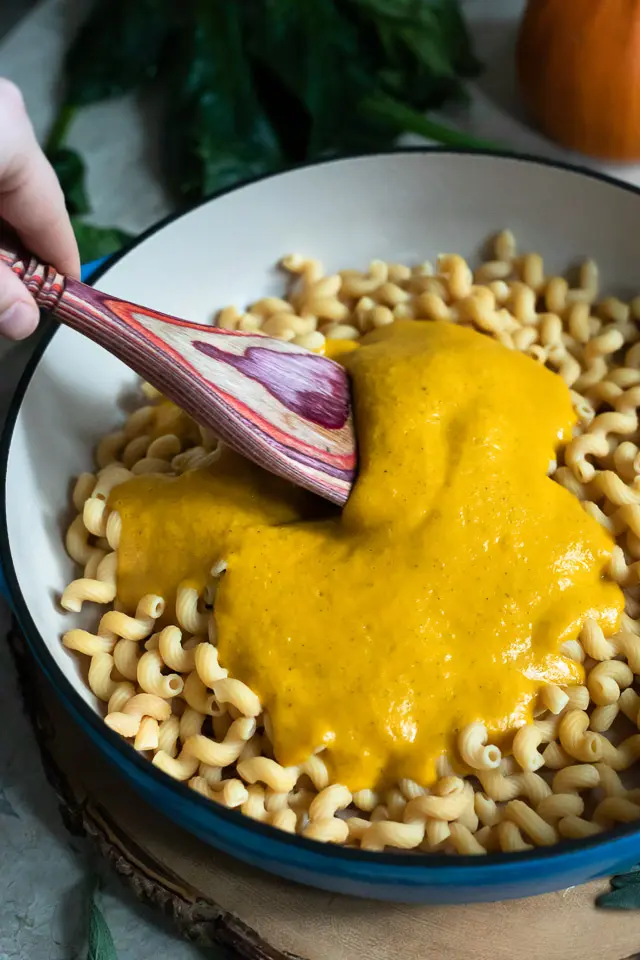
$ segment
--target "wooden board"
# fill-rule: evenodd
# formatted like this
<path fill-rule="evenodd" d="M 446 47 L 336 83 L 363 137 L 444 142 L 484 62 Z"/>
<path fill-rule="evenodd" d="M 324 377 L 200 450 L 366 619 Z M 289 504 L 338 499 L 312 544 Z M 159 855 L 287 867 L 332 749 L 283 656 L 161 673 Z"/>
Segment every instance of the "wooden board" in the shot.
<path fill-rule="evenodd" d="M 308 889 L 246 867 L 193 838 L 145 803 L 109 767 L 84 732 L 74 724 L 34 664 L 21 637 L 14 631 L 10 637 L 26 705 L 36 732 L 46 771 L 60 798 L 62 814 L 70 830 L 88 835 L 136 895 L 169 914 L 185 936 L 203 943 L 214 942 L 226 945 L 238 960 L 397 960 L 540 960 L 640 960 L 640 912 L 621 912 L 595 909 L 594 898 L 609 886 L 606 880 L 531 899 L 464 906 L 408 906 L 365 901 Z"/>

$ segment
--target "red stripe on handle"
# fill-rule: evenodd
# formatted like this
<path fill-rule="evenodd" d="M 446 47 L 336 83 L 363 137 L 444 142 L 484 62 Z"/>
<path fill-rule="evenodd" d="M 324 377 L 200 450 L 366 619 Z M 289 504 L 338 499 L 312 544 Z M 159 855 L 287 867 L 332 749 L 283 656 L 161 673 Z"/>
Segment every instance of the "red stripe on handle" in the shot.
<path fill-rule="evenodd" d="M 338 364 L 293 345 L 258 335 L 240 333 L 187 322 L 107 295 L 71 278 L 67 278 L 13 246 L 0 246 L 0 260 L 8 264 L 39 303 L 56 318 L 104 347 L 234 448 L 266 469 L 341 505 L 347 500 L 356 472 L 356 453 L 347 374 Z"/>

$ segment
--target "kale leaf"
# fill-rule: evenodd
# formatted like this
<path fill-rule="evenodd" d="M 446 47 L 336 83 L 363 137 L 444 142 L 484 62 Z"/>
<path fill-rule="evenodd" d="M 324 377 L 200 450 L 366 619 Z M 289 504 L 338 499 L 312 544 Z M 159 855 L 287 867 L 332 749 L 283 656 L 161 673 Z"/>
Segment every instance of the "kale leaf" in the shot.
<path fill-rule="evenodd" d="M 69 210 L 74 216 L 89 212 L 82 159 L 65 145 L 66 133 L 76 111 L 82 106 L 139 89 L 154 80 L 165 105 L 163 140 L 159 150 L 169 184 L 178 200 L 192 202 L 228 186 L 311 159 L 389 148 L 401 133 L 411 131 L 452 146 L 491 146 L 425 117 L 424 112 L 464 96 L 463 80 L 476 74 L 479 69 L 458 0 L 181 0 L 99 0 L 70 47 L 65 64 L 66 98 L 49 140 L 48 153 L 63 186 Z M 75 221 L 84 250 L 96 256 L 123 239 L 119 231 L 108 230 L 100 239 L 97 228 Z"/>
<path fill-rule="evenodd" d="M 343 17 L 335 1 L 301 2 L 297 0 L 261 0 L 247 17 L 247 44 L 252 57 L 265 73 L 270 73 L 281 87 L 297 105 L 297 113 L 283 101 L 272 101 L 269 106 L 274 125 L 280 130 L 287 128 L 298 130 L 299 138 L 290 160 L 313 159 L 342 152 L 369 151 L 387 146 L 391 140 L 388 130 L 377 121 L 361 112 L 360 106 L 365 97 L 375 91 L 378 82 L 361 53 L 359 33 L 356 26 Z"/>
<path fill-rule="evenodd" d="M 48 151 L 48 156 L 63 190 L 68 211 L 71 216 L 84 214 L 90 212 L 90 206 L 86 190 L 85 177 L 85 163 L 77 152 L 66 147 L 60 147 Z"/>
<path fill-rule="evenodd" d="M 244 44 L 242 4 L 225 0 L 187 0 L 182 7 L 181 28 L 177 37 L 173 62 L 167 84 L 168 104 L 163 155 L 170 181 L 176 193 L 189 202 L 237 182 L 279 169 L 284 164 L 277 137 L 256 96 L 251 71 Z"/>
<path fill-rule="evenodd" d="M 348 0 L 344 8 L 354 17 L 360 28 L 364 47 L 368 52 L 384 92 L 419 110 L 441 107 L 449 99 L 464 99 L 464 89 L 461 79 L 475 76 L 481 67 L 473 53 L 470 38 L 457 0 Z"/>
<path fill-rule="evenodd" d="M 72 223 L 80 253 L 81 261 L 86 264 L 114 253 L 131 241 L 134 237 L 126 232 L 115 228 L 102 227 L 89 224 L 73 216 Z"/>
<path fill-rule="evenodd" d="M 172 0 L 98 0 L 74 40 L 65 58 L 66 102 L 75 106 L 83 106 L 127 93 L 138 88 L 146 81 L 154 79 L 158 74 L 166 44 L 172 29 L 174 16 Z"/>

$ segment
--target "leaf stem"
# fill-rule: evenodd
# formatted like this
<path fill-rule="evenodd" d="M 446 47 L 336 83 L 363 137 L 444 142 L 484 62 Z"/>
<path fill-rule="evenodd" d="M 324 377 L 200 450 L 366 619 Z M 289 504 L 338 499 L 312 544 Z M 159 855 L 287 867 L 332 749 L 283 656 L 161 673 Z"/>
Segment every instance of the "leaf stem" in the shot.
<path fill-rule="evenodd" d="M 68 131 L 77 111 L 77 106 L 70 104 L 64 104 L 59 110 L 50 130 L 45 145 L 45 152 L 48 154 L 59 149 L 64 144 Z"/>
<path fill-rule="evenodd" d="M 396 128 L 398 133 L 411 132 L 444 145 L 460 148 L 494 151 L 500 150 L 502 146 L 491 141 L 485 140 L 447 126 L 433 120 L 414 109 L 390 97 L 377 96 L 363 100 L 362 107 L 370 114 Z"/>

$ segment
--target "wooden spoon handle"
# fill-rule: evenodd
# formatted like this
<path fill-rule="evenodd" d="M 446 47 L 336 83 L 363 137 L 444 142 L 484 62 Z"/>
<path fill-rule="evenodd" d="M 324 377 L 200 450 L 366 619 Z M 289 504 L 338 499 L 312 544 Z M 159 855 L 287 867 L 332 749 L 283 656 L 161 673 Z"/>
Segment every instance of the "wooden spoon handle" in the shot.
<path fill-rule="evenodd" d="M 340 505 L 346 501 L 355 475 L 356 457 L 347 373 L 337 364 L 291 344 L 258 335 L 240 333 L 192 323 L 108 295 L 66 276 L 6 242 L 0 245 L 0 259 L 13 270 L 41 306 L 63 322 L 107 349 L 204 425 L 210 426 L 225 442 L 266 469 L 290 479 Z"/>
<path fill-rule="evenodd" d="M 9 246 L 5 238 L 6 232 L 3 228 L 0 237 L 0 260 L 12 269 L 28 290 L 42 309 L 53 310 L 57 305 L 64 291 L 66 280 L 65 276 L 60 274 L 52 267 L 44 264 L 16 245 Z"/>

